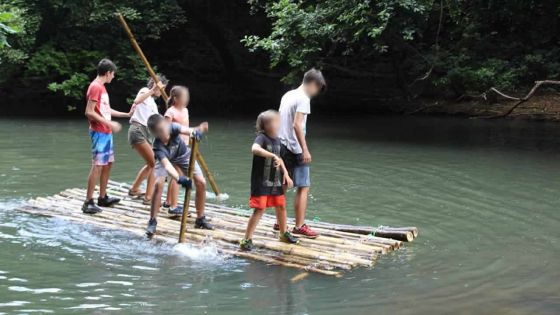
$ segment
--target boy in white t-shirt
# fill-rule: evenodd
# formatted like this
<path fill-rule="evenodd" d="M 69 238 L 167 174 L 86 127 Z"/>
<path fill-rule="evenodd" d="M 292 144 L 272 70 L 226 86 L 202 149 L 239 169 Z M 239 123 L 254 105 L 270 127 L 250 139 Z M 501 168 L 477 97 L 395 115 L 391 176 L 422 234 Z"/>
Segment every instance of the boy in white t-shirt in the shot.
<path fill-rule="evenodd" d="M 306 138 L 306 127 L 307 117 L 311 112 L 310 100 L 325 89 L 326 83 L 321 71 L 315 69 L 311 69 L 304 74 L 303 81 L 301 85 L 296 89 L 289 91 L 282 97 L 279 110 L 281 119 L 281 125 L 279 135 L 283 147 L 282 154 L 282 158 L 285 162 L 291 177 L 297 190 L 294 202 L 295 214 L 296 221 L 292 233 L 312 238 L 316 238 L 319 235 L 305 224 L 305 214 L 310 185 L 310 170 L 309 165 L 312 160 L 311 154 L 308 148 Z M 279 225 L 275 225 L 275 229 L 279 229 Z"/>

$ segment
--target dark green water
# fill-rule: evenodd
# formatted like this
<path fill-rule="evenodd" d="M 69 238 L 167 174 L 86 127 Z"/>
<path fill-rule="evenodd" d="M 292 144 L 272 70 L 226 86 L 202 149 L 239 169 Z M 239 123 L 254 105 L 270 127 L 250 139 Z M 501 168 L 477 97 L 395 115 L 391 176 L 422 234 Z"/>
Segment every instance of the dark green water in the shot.
<path fill-rule="evenodd" d="M 358 269 L 338 279 L 314 275 L 292 285 L 289 280 L 297 271 L 250 261 L 218 256 L 212 248 L 203 251 L 150 243 L 128 233 L 72 224 L 61 220 L 30 216 L 11 209 L 27 198 L 52 194 L 70 187 L 83 187 L 90 163 L 87 124 L 83 121 L 0 119 L 0 314 L 54 313 L 95 314 L 509 314 L 560 314 L 560 125 L 542 123 L 399 117 L 328 120 L 311 119 L 308 128 L 313 157 L 313 186 L 309 216 L 335 222 L 380 225 L 418 226 L 421 237 L 403 249 L 381 258 L 373 269 Z M 246 206 L 251 157 L 249 151 L 253 137 L 251 120 L 210 120 L 211 132 L 201 147 L 223 191 L 231 197 L 226 203 L 233 206 Z M 131 182 L 141 162 L 126 143 L 126 127 L 116 138 L 116 162 L 111 179 Z"/>

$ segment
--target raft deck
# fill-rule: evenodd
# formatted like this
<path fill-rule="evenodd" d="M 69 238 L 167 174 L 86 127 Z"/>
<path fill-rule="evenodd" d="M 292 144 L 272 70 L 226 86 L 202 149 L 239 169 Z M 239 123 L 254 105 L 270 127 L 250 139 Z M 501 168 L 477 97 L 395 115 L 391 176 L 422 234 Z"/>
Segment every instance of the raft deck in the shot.
<path fill-rule="evenodd" d="M 280 265 L 333 276 L 341 276 L 343 272 L 358 267 L 373 267 L 379 255 L 386 254 L 403 246 L 403 242 L 411 241 L 418 236 L 418 230 L 414 227 L 397 228 L 344 225 L 331 224 L 326 222 L 313 222 L 312 226 L 321 235 L 315 239 L 301 238 L 300 244 L 294 245 L 279 242 L 277 232 L 272 231 L 275 220 L 274 215 L 265 214 L 256 229 L 253 240 L 256 249 L 251 252 L 240 251 L 238 243 L 243 238 L 247 221 L 252 211 L 228 207 L 220 204 L 206 203 L 206 214 L 215 227 L 214 231 L 194 229 L 194 215 L 188 218 L 186 237 L 187 242 L 201 247 L 207 242 L 214 242 L 220 253 L 251 259 L 271 264 Z M 32 199 L 17 209 L 28 213 L 65 219 L 73 222 L 96 225 L 105 228 L 124 230 L 140 235 L 145 235 L 145 230 L 149 216 L 149 206 L 142 204 L 142 200 L 129 197 L 127 193 L 130 185 L 111 181 L 107 190 L 110 195 L 122 198 L 120 203 L 95 215 L 82 214 L 81 207 L 87 191 L 78 188 L 68 189 L 52 196 Z M 156 239 L 175 244 L 178 239 L 180 220 L 170 217 L 163 211 L 159 214 Z M 190 204 L 189 213 L 195 213 L 194 203 Z M 289 223 L 293 223 L 293 219 L 288 219 Z"/>

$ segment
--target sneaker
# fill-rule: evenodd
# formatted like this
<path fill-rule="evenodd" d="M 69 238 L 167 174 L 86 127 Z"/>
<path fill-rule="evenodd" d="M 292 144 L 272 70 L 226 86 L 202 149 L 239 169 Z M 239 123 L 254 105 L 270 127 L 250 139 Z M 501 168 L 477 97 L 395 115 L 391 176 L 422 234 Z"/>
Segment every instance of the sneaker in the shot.
<path fill-rule="evenodd" d="M 154 218 L 153 218 L 149 220 L 148 225 L 146 231 L 146 233 L 148 236 L 149 237 L 153 236 L 156 232 L 157 224 L 157 220 Z"/>
<path fill-rule="evenodd" d="M 172 206 L 170 204 L 165 201 L 164 203 L 163 201 L 162 207 L 165 208 L 169 208 Z"/>
<path fill-rule="evenodd" d="M 178 206 L 174 208 L 169 208 L 168 210 L 168 214 L 176 216 L 181 216 L 183 213 L 183 206 Z"/>
<path fill-rule="evenodd" d="M 317 233 L 310 228 L 307 224 L 305 224 L 300 227 L 301 228 L 294 227 L 292 231 L 293 234 L 297 234 L 305 237 L 314 239 L 314 238 L 318 237 L 318 233 Z"/>
<path fill-rule="evenodd" d="M 298 238 L 293 236 L 289 231 L 287 231 L 279 237 L 279 240 L 282 242 L 292 244 L 297 244 L 299 243 L 299 239 Z"/>
<path fill-rule="evenodd" d="M 102 212 L 102 209 L 95 205 L 93 198 L 83 203 L 82 209 L 83 213 L 90 214 L 94 214 Z"/>
<path fill-rule="evenodd" d="M 97 205 L 99 206 L 106 207 L 110 207 L 120 202 L 120 198 L 110 197 L 107 195 L 103 196 L 105 197 L 99 197 L 98 200 Z"/>
<path fill-rule="evenodd" d="M 253 244 L 252 239 L 244 239 L 240 241 L 240 249 L 244 251 L 250 251 L 254 249 L 254 245 Z"/>
<path fill-rule="evenodd" d="M 213 230 L 214 228 L 206 219 L 204 216 L 203 217 L 197 218 L 195 221 L 195 228 L 200 229 L 202 229 Z"/>

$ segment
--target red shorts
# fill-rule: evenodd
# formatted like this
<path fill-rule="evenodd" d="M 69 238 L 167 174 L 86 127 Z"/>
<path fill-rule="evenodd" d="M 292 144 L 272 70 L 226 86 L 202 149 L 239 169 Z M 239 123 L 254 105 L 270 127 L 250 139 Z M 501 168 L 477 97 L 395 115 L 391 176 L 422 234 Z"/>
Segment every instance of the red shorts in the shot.
<path fill-rule="evenodd" d="M 270 207 L 285 206 L 286 202 L 285 201 L 285 197 L 284 195 L 272 196 L 266 195 L 264 196 L 251 196 L 249 200 L 249 207 L 255 209 L 264 209 Z"/>

